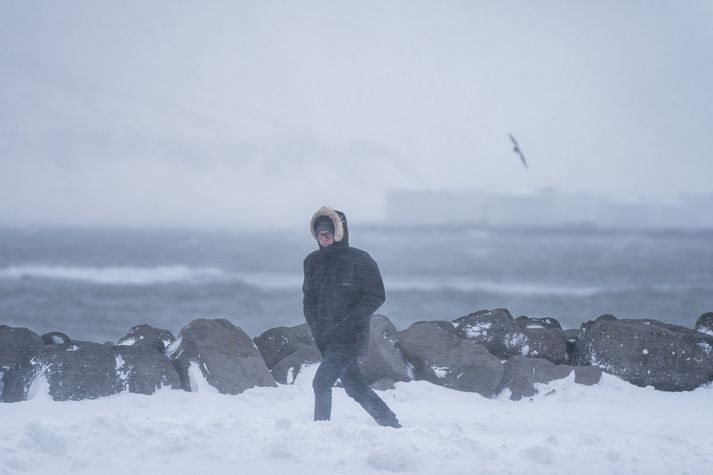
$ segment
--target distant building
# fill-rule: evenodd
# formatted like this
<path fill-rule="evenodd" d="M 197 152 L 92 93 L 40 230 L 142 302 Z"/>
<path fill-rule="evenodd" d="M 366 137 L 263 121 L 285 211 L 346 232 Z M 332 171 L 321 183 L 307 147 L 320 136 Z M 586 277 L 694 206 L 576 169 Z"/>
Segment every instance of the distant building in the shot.
<path fill-rule="evenodd" d="M 713 227 L 713 194 L 698 194 L 682 195 L 677 203 L 618 202 L 597 194 L 559 192 L 553 189 L 546 189 L 534 194 L 513 194 L 477 191 L 401 190 L 387 192 L 386 215 L 389 221 L 396 224 L 422 225 L 439 224 L 465 224 L 507 226 L 511 225 L 526 226 L 592 225 L 612 227 L 631 227 L 662 228 L 666 227 L 701 228 Z"/>

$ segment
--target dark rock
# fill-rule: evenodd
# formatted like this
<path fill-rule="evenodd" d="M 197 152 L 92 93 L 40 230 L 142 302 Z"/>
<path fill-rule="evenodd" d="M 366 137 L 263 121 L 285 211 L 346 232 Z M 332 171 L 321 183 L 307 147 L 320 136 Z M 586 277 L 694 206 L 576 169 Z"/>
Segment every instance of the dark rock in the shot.
<path fill-rule="evenodd" d="M 584 324 L 576 344 L 573 359 L 575 364 L 596 366 L 608 373 L 616 375 L 627 381 L 640 386 L 652 386 L 657 389 L 671 391 L 692 390 L 713 379 L 713 337 L 690 329 L 653 320 L 618 320 L 610 314 Z"/>
<path fill-rule="evenodd" d="M 485 346 L 489 352 L 501 359 L 507 359 L 515 355 L 528 356 L 547 359 L 556 364 L 568 362 L 567 341 L 558 321 L 553 318 L 536 318 L 532 319 L 523 316 L 513 321 L 511 314 L 505 309 L 483 310 L 455 320 L 457 334 L 461 337 Z"/>
<path fill-rule="evenodd" d="M 708 312 L 701 315 L 696 321 L 695 330 L 710 336 L 713 336 L 713 312 Z"/>
<path fill-rule="evenodd" d="M 113 350 L 115 355 L 117 377 L 119 381 L 119 390 L 149 395 L 163 387 L 170 387 L 174 389 L 182 389 L 181 380 L 170 358 L 159 352 L 150 344 L 136 344 L 131 346 L 127 345 L 115 346 Z"/>
<path fill-rule="evenodd" d="M 175 341 L 175 337 L 170 331 L 153 327 L 147 324 L 141 324 L 130 328 L 129 332 L 123 337 L 118 340 L 117 345 L 122 346 L 146 346 L 160 352 L 164 352 L 165 348 Z"/>
<path fill-rule="evenodd" d="M 502 359 L 506 359 L 519 353 L 526 339 L 522 332 L 516 332 L 512 316 L 507 309 L 497 309 L 493 310 L 482 310 L 454 320 L 457 335 L 486 347 L 490 353 Z"/>
<path fill-rule="evenodd" d="M 510 400 L 519 400 L 523 397 L 529 397 L 538 393 L 534 386 L 535 383 L 546 383 L 553 380 L 565 378 L 572 372 L 572 368 L 564 365 L 556 365 L 549 361 L 538 358 L 530 358 L 519 356 L 513 356 L 505 362 L 503 377 L 498 387 L 497 392 L 507 389 L 511 391 Z"/>
<path fill-rule="evenodd" d="M 282 384 L 293 384 L 295 380 L 305 365 L 314 364 L 320 362 L 322 358 L 321 354 L 315 346 L 305 346 L 292 353 L 278 362 L 271 371 L 271 373 L 275 381 Z"/>
<path fill-rule="evenodd" d="M 172 358 L 181 378 L 185 390 L 197 389 L 197 381 L 191 381 L 191 374 L 202 377 L 220 392 L 226 394 L 237 394 L 256 386 L 277 386 L 263 359 L 253 342 L 247 334 L 226 319 L 197 319 L 189 323 L 181 330 L 177 339 L 166 350 L 166 354 Z M 200 373 L 192 371 L 192 367 Z"/>
<path fill-rule="evenodd" d="M 502 364 L 498 358 L 490 354 L 484 346 L 462 338 L 444 329 L 437 322 L 423 322 L 414 324 L 406 330 L 397 334 L 397 345 L 408 362 L 413 366 L 415 378 L 424 380 L 450 388 L 464 391 L 477 392 L 487 397 L 492 396 L 502 376 Z"/>
<path fill-rule="evenodd" d="M 36 354 L 24 357 L 8 376 L 7 394 L 10 401 L 19 401 L 34 397 L 37 391 L 47 389 L 51 397 L 58 401 L 91 399 L 114 394 L 126 390 L 137 393 L 150 394 L 162 386 L 169 386 L 177 389 L 181 387 L 180 379 L 169 358 L 147 346 L 119 346 L 113 347 L 103 344 L 77 341 L 72 343 L 47 345 Z"/>
<path fill-rule="evenodd" d="M 403 356 L 395 344 L 396 328 L 387 317 L 380 315 L 373 315 L 370 323 L 368 351 L 365 356 L 359 358 L 359 365 L 361 373 L 365 381 L 370 384 L 385 377 L 395 381 L 410 381 L 409 368 Z M 454 326 L 447 322 L 450 327 L 452 332 Z M 434 322 L 442 328 L 439 322 Z"/>
<path fill-rule="evenodd" d="M 515 326 L 521 333 L 525 335 L 526 339 L 520 349 L 520 354 L 534 358 L 542 358 L 557 364 L 563 364 L 569 361 L 569 356 L 567 348 L 567 338 L 560 325 L 554 318 L 544 318 L 540 319 L 524 317 L 519 317 L 515 321 Z"/>
<path fill-rule="evenodd" d="M 504 364 L 504 375 L 497 389 L 498 393 L 505 389 L 509 389 L 511 393 L 510 400 L 519 400 L 524 397 L 534 396 L 537 392 L 534 384 L 541 383 L 547 383 L 554 380 L 566 378 L 574 371 L 575 375 L 575 383 L 586 384 L 596 384 L 601 377 L 601 369 L 590 367 L 575 367 L 564 365 L 557 365 L 547 360 L 539 358 L 529 358 L 515 355 Z"/>
<path fill-rule="evenodd" d="M 457 336 L 457 332 L 455 326 L 452 322 L 441 320 L 437 320 L 439 321 L 430 321 L 430 323 L 432 323 L 438 326 L 442 329 Z M 416 322 L 419 323 L 427 323 L 425 322 Z"/>
<path fill-rule="evenodd" d="M 581 331 L 580 329 L 568 329 L 564 330 L 564 334 L 566 341 L 567 361 L 572 361 L 572 356 L 575 350 L 575 345 Z"/>
<path fill-rule="evenodd" d="M 300 325 L 291 327 L 279 327 L 270 329 L 264 332 L 259 336 L 253 339 L 268 368 L 272 369 L 279 361 L 293 353 L 299 349 L 308 346 L 315 346 L 309 327 L 306 323 Z"/>
<path fill-rule="evenodd" d="M 37 334 L 26 328 L 11 327 L 4 325 L 0 325 L 0 402 L 6 401 L 11 402 L 5 398 L 5 388 L 8 376 L 11 371 L 15 370 L 19 362 L 26 358 L 28 359 L 37 354 L 44 349 L 44 343 L 41 337 Z"/>
<path fill-rule="evenodd" d="M 71 340 L 66 334 L 59 332 L 50 332 L 42 335 L 43 342 L 47 345 L 57 345 L 70 344 Z"/>
<path fill-rule="evenodd" d="M 25 357 L 8 376 L 6 388 L 6 395 L 9 401 L 18 401 L 34 397 L 35 391 L 42 390 L 45 380 L 48 387 L 49 394 L 55 401 L 92 399 L 117 393 L 121 389 L 116 370 L 116 358 L 111 348 L 97 343 L 77 341 L 66 345 L 49 345 L 32 357 Z"/>

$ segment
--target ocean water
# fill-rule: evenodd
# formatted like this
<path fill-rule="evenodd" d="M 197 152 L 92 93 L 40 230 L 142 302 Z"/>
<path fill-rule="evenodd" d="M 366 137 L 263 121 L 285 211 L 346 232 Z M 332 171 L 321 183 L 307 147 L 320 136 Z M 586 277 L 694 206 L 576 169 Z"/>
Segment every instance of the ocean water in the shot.
<path fill-rule="evenodd" d="M 388 300 L 378 312 L 387 315 L 400 330 L 419 320 L 453 319 L 481 309 L 505 307 L 515 316 L 555 317 L 568 329 L 608 312 L 620 318 L 652 318 L 692 328 L 699 315 L 713 309 L 713 231 L 659 231 L 583 228 L 549 228 L 387 227 L 351 224 L 351 244 L 368 251 L 380 265 Z M 302 259 L 317 246 L 305 230 L 265 232 L 207 232 L 175 230 L 32 228 L 0 228 L 0 324 L 27 327 L 37 332 L 61 331 L 73 338 L 96 341 L 116 341 L 134 325 L 146 323 L 176 332 L 193 318 L 227 318 L 253 336 L 277 325 L 295 325 L 303 322 L 301 302 Z"/>

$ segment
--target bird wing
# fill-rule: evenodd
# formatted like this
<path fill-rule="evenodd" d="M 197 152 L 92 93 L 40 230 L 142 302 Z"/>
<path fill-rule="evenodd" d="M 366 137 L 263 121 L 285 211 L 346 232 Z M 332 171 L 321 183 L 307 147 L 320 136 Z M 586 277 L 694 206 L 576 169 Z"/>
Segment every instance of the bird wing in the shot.
<path fill-rule="evenodd" d="M 526 168 L 529 168 L 525 159 L 524 155 L 520 149 L 518 143 L 512 134 L 509 133 L 508 135 L 510 139 L 514 146 L 513 151 L 518 154 L 523 164 Z"/>

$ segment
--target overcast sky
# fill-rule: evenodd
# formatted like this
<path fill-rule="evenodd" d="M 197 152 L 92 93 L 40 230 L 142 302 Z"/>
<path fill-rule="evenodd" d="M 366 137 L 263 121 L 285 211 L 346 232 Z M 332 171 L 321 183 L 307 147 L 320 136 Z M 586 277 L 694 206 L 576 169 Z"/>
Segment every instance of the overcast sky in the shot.
<path fill-rule="evenodd" d="M 333 205 L 357 220 L 377 221 L 383 218 L 386 189 L 476 189 L 518 193 L 553 187 L 559 190 L 604 193 L 623 198 L 669 200 L 684 192 L 713 193 L 713 1 L 347 1 L 301 2 L 62 1 L 0 0 L 0 223 L 145 224 L 228 227 L 303 224 L 321 204 Z M 512 151 L 507 134 L 515 134 L 531 165 L 526 170 Z"/>

